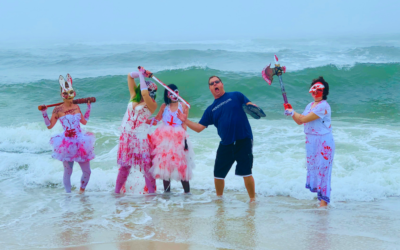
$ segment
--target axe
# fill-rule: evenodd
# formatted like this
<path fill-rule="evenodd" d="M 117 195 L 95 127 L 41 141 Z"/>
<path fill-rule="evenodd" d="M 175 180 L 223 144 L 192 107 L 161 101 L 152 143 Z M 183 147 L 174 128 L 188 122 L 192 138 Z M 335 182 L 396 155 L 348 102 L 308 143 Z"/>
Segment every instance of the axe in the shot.
<path fill-rule="evenodd" d="M 292 107 L 288 102 L 282 78 L 282 73 L 286 73 L 286 67 L 284 66 L 281 67 L 278 61 L 278 57 L 274 54 L 275 64 L 275 68 L 270 68 L 271 64 L 267 66 L 267 67 L 263 69 L 262 74 L 263 79 L 270 85 L 272 84 L 274 74 L 275 75 L 277 75 L 279 79 L 280 83 L 281 90 L 284 101 L 284 108 L 287 109 L 292 109 Z"/>

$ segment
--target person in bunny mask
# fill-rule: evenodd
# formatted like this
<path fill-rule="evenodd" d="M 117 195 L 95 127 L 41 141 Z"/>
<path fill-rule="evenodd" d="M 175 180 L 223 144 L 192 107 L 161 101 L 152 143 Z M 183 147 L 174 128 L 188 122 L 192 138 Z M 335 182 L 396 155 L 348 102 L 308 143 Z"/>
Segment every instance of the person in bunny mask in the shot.
<path fill-rule="evenodd" d="M 309 90 L 314 100 L 313 102 L 309 103 L 302 114 L 295 112 L 289 103 L 285 105 L 285 115 L 292 116 L 293 120 L 299 125 L 304 124 L 304 133 L 306 134 L 307 170 L 307 178 L 305 187 L 311 191 L 317 193 L 318 198 L 320 201 L 320 207 L 326 207 L 330 203 L 331 185 L 331 175 L 335 149 L 335 145 L 332 133 L 331 120 L 331 108 L 327 101 L 327 97 L 329 93 L 329 85 L 322 76 L 313 80 Z"/>
<path fill-rule="evenodd" d="M 84 192 L 89 181 L 91 173 L 90 162 L 95 157 L 94 150 L 95 137 L 92 133 L 83 131 L 80 127 L 80 123 L 86 125 L 89 119 L 91 108 L 90 100 L 87 104 L 87 109 L 84 116 L 77 104 L 73 104 L 73 100 L 76 95 L 76 93 L 72 86 L 73 82 L 71 77 L 68 73 L 66 82 L 60 74 L 59 81 L 62 99 L 64 103 L 54 108 L 51 119 L 48 118 L 47 112 L 47 108 L 44 104 L 41 111 L 46 125 L 48 129 L 52 129 L 59 119 L 65 131 L 51 138 L 50 143 L 52 145 L 53 149 L 52 157 L 63 162 L 64 170 L 63 183 L 67 193 L 71 193 L 71 174 L 72 176 L 74 161 L 78 162 L 82 170 L 82 173 L 80 185 L 80 193 Z"/>

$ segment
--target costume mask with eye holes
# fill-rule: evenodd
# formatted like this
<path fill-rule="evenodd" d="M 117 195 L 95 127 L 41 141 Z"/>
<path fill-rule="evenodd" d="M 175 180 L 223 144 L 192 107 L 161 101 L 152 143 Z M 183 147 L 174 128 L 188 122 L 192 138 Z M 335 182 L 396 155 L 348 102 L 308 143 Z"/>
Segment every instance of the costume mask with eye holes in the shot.
<path fill-rule="evenodd" d="M 318 98 L 323 96 L 323 92 L 325 87 L 322 83 L 318 82 L 316 83 L 310 88 L 309 93 L 310 93 L 317 98 Z"/>
<path fill-rule="evenodd" d="M 59 82 L 61 89 L 61 94 L 63 99 L 73 99 L 76 95 L 76 93 L 73 88 L 72 83 L 72 78 L 69 73 L 66 77 L 67 79 L 67 81 L 66 82 L 61 74 L 59 77 Z"/>
<path fill-rule="evenodd" d="M 172 102 L 176 102 L 178 101 L 178 97 L 174 95 L 170 92 L 168 92 L 168 97 L 170 98 Z M 179 95 L 179 90 L 177 89 L 173 91 L 178 95 Z"/>
<path fill-rule="evenodd" d="M 152 99 L 155 100 L 156 96 L 157 89 L 157 85 L 154 82 L 150 81 L 145 81 L 148 88 L 149 94 Z"/>

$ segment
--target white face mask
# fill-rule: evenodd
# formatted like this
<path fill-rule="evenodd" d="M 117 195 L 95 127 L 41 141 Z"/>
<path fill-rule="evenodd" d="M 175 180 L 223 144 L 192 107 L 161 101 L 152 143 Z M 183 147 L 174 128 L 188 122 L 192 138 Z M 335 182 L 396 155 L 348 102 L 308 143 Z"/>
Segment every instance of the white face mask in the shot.
<path fill-rule="evenodd" d="M 59 77 L 59 83 L 62 90 L 62 98 L 65 99 L 71 99 L 75 97 L 76 95 L 76 93 L 73 88 L 72 83 L 72 78 L 68 73 L 67 76 L 67 80 L 66 82 L 61 74 Z"/>
<path fill-rule="evenodd" d="M 177 97 L 170 92 L 168 92 L 168 96 L 173 102 L 177 102 L 178 101 L 178 97 Z M 179 95 L 179 90 L 176 89 L 176 90 L 173 91 L 178 95 Z"/>
<path fill-rule="evenodd" d="M 156 96 L 157 89 L 157 85 L 154 82 L 150 81 L 145 81 L 148 88 L 149 93 L 150 97 L 154 100 Z"/>
<path fill-rule="evenodd" d="M 318 98 L 318 97 L 322 97 L 323 95 L 323 91 L 325 87 L 322 83 L 316 82 L 318 83 L 316 83 L 312 86 L 311 87 L 309 91 L 309 93 L 310 93 L 314 96 Z"/>

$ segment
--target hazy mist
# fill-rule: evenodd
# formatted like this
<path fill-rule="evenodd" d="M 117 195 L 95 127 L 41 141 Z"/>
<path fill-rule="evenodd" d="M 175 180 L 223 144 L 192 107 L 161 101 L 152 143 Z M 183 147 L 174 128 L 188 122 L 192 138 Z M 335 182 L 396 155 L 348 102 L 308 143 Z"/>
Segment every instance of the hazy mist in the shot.
<path fill-rule="evenodd" d="M 1 1 L 0 6 L 2 13 L 0 17 L 0 41 L 4 43 L 17 42 L 23 43 L 48 42 L 115 42 L 162 41 L 214 40 L 268 38 L 288 38 L 330 36 L 396 34 L 400 33 L 400 20 L 398 12 L 400 8 L 400 1 L 390 0 L 379 1 L 341 0 L 329 1 L 317 0 L 253 1 L 212 1 L 208 0 L 198 1 L 164 1 L 160 0 L 152 1 L 73 1 Z"/>

